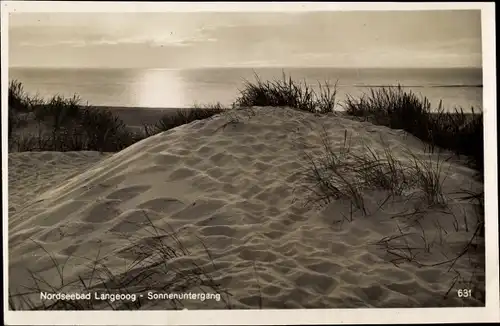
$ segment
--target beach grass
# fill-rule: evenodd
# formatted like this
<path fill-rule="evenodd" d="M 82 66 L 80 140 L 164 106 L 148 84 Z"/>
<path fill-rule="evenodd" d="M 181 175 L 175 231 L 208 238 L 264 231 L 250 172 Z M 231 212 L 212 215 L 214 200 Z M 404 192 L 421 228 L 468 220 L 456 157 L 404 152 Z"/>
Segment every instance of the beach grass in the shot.
<path fill-rule="evenodd" d="M 118 152 L 139 141 L 155 134 L 198 120 L 207 118 L 222 112 L 223 107 L 219 104 L 190 109 L 179 109 L 172 114 L 167 114 L 160 118 L 158 122 L 152 125 L 144 125 L 142 133 L 130 130 L 122 120 L 110 110 L 95 107 L 87 104 L 82 105 L 80 98 L 76 95 L 70 98 L 64 98 L 58 95 L 46 100 L 31 96 L 24 92 L 22 84 L 16 81 L 12 81 L 9 88 L 9 151 L 13 152 L 36 151 L 81 151 Z M 35 123 L 35 127 L 26 132 L 16 133 L 15 131 L 27 126 L 30 117 Z"/>
<path fill-rule="evenodd" d="M 148 241 L 138 236 L 122 235 L 130 243 L 122 250 L 134 254 L 135 258 L 121 274 L 113 274 L 105 262 L 107 257 L 101 255 L 99 251 L 95 260 L 84 257 L 69 256 L 63 264 L 58 263 L 54 255 L 48 252 L 42 244 L 36 243 L 49 258 L 58 272 L 59 282 L 53 284 L 44 279 L 42 273 L 29 271 L 33 286 L 16 291 L 9 290 L 9 306 L 11 310 L 91 310 L 100 309 L 123 310 L 135 310 L 140 309 L 147 297 L 147 293 L 186 293 L 193 291 L 205 294 L 209 293 L 220 301 L 222 306 L 227 309 L 231 308 L 229 292 L 221 288 L 220 284 L 211 275 L 215 267 L 209 251 L 203 243 L 207 256 L 210 261 L 209 267 L 197 265 L 194 261 L 189 267 L 172 265 L 172 260 L 184 257 L 189 257 L 189 249 L 185 247 L 177 235 L 175 230 L 159 227 L 149 218 L 147 212 L 143 211 L 144 220 L 143 224 L 147 225 Z M 64 274 L 64 270 L 72 259 L 86 262 L 88 271 L 79 275 L 76 279 L 68 280 Z M 90 300 L 85 300 L 58 298 L 46 300 L 40 300 L 40 293 L 78 293 L 82 294 L 91 293 Z M 183 309 L 184 305 L 181 300 L 175 298 L 167 301 L 171 309 Z M 129 299 L 117 300 L 101 300 L 103 296 L 112 296 L 118 294 L 129 295 Z M 137 224 L 136 220 L 128 223 Z M 130 300 L 134 294 L 134 300 Z"/>
<path fill-rule="evenodd" d="M 201 120 L 209 118 L 224 111 L 223 105 L 219 104 L 212 105 L 208 105 L 200 107 L 196 107 L 192 109 L 180 109 L 175 111 L 175 113 L 161 117 L 155 124 L 151 125 L 146 124 L 143 126 L 146 137 L 148 137 L 164 131 L 167 131 L 174 128 L 197 120 Z"/>
<path fill-rule="evenodd" d="M 478 176 L 482 177 L 484 173 L 483 118 L 482 112 L 471 108 L 471 113 L 464 113 L 463 108 L 455 108 L 453 112 L 445 111 L 441 102 L 437 108 L 433 108 L 427 98 L 418 96 L 411 91 L 400 86 L 376 89 L 372 89 L 368 94 L 360 98 L 349 96 L 342 105 L 348 115 L 365 118 L 375 124 L 387 126 L 393 129 L 401 129 L 415 136 L 427 144 L 430 152 L 438 148 L 449 150 L 459 156 L 467 156 L 469 165 L 478 171 Z"/>
<path fill-rule="evenodd" d="M 325 205 L 340 198 L 349 199 L 357 209 L 361 210 L 364 215 L 368 214 L 363 201 L 363 191 L 370 190 L 377 190 L 388 191 L 391 197 L 403 196 L 408 193 L 419 194 L 421 199 L 430 207 L 438 206 L 443 207 L 447 206 L 448 199 L 443 186 L 450 172 L 449 158 L 439 154 L 426 154 L 422 157 L 415 154 L 408 148 L 402 150 L 403 155 L 397 154 L 382 140 L 383 148 L 382 153 L 379 153 L 368 146 L 363 146 L 361 150 L 353 151 L 348 144 L 348 131 L 345 129 L 343 146 L 339 148 L 333 145 L 328 136 L 327 132 L 323 131 L 321 135 L 323 147 L 322 154 L 318 157 L 304 151 L 304 155 L 308 163 L 304 174 L 308 190 L 313 193 L 308 202 L 321 205 Z M 478 194 L 469 194 L 471 199 L 477 199 Z"/>
<path fill-rule="evenodd" d="M 443 111 L 441 105 L 434 110 L 426 98 L 421 98 L 401 87 L 375 89 L 362 98 L 348 97 L 342 105 L 347 116 L 361 117 L 375 124 L 406 131 L 426 143 L 430 152 L 426 159 L 407 151 L 405 157 L 397 156 L 387 144 L 380 154 L 366 145 L 362 151 L 351 151 L 348 129 L 344 131 L 344 142 L 339 148 L 329 141 L 327 129 L 322 132 L 322 153 L 319 158 L 304 151 L 307 164 L 304 171 L 304 185 L 311 195 L 306 202 L 325 206 L 338 199 L 345 199 L 366 217 L 372 214 L 365 200 L 366 190 L 385 190 L 394 198 L 405 197 L 409 191 L 416 189 L 424 206 L 409 214 L 418 221 L 417 217 L 432 206 L 447 210 L 448 197 L 443 188 L 448 172 L 448 158 L 439 154 L 443 148 L 458 156 L 466 156 L 470 165 L 483 175 L 483 117 L 481 112 L 468 114 L 459 109 L 452 113 Z M 87 150 L 105 152 L 117 152 L 145 138 L 197 120 L 206 119 L 230 109 L 223 108 L 220 104 L 177 111 L 173 114 L 162 117 L 155 125 L 143 125 L 143 133 L 134 133 L 112 112 L 87 105 L 81 106 L 78 96 L 67 99 L 57 96 L 45 101 L 29 97 L 18 82 L 12 82 L 9 88 L 9 150 L 14 151 L 70 151 Z M 195 264 L 189 271 L 167 269 L 168 261 L 181 255 L 189 255 L 189 251 L 181 245 L 173 232 L 159 229 L 151 224 L 153 238 L 159 241 L 154 246 L 133 248 L 139 253 L 134 267 L 119 275 L 114 275 L 96 257 L 88 274 L 75 281 L 85 290 L 97 289 L 109 293 L 114 291 L 127 292 L 134 280 L 134 292 L 138 293 L 151 286 L 151 277 L 160 273 L 168 282 L 156 286 L 160 289 L 181 291 L 194 287 L 204 287 L 218 293 L 226 293 L 209 275 L 208 271 Z M 319 94 L 306 84 L 299 83 L 284 74 L 282 80 L 262 81 L 257 75 L 255 82 L 246 81 L 232 108 L 244 108 L 258 106 L 289 107 L 306 112 L 324 114 L 335 112 L 336 104 L 336 89 L 327 83 L 319 84 Z M 467 227 L 476 230 L 469 242 L 455 257 L 432 263 L 420 261 L 415 249 L 404 240 L 409 234 L 403 229 L 393 236 L 382 239 L 376 244 L 393 257 L 393 264 L 412 263 L 421 267 L 448 264 L 455 274 L 450 289 L 458 282 L 465 282 L 453 267 L 457 260 L 472 250 L 475 241 L 484 235 L 484 194 L 464 190 L 462 199 L 476 203 L 479 223 Z M 47 306 L 31 302 L 29 296 L 42 290 L 61 291 L 68 285 L 61 274 L 61 285 L 48 284 L 41 276 L 31 273 L 35 287 L 22 292 L 10 292 L 9 303 L 12 310 L 25 309 L 96 309 L 92 302 L 84 304 L 74 301 L 57 301 Z M 15 133 L 27 123 L 22 117 L 32 114 L 38 126 L 37 132 L 33 134 Z M 422 229 L 422 250 L 431 252 L 430 239 Z M 140 300 L 128 306 L 111 305 L 110 309 L 140 309 Z M 168 238 L 178 245 L 174 248 L 161 241 Z M 473 283 L 472 287 L 484 296 L 484 289 Z M 175 309 L 182 308 L 180 304 L 173 303 Z M 348 222 L 354 220 L 351 212 Z M 439 227 L 439 232 L 448 232 Z M 52 259 L 55 267 L 60 266 Z"/>
<path fill-rule="evenodd" d="M 277 79 L 270 81 L 264 81 L 256 74 L 254 82 L 246 80 L 244 82 L 244 86 L 234 104 L 240 107 L 264 106 L 281 107 L 289 107 L 313 113 L 317 112 L 322 113 L 328 113 L 334 111 L 336 104 L 336 87 L 328 82 L 318 82 L 319 91 L 316 91 L 304 82 L 298 82 L 288 76 L 283 72 L 282 79 Z"/>
<path fill-rule="evenodd" d="M 211 117 L 226 110 L 219 104 L 189 109 L 179 109 L 175 113 L 163 116 L 154 125 L 143 125 L 143 132 L 139 134 L 128 130 L 122 120 L 106 109 L 83 105 L 78 97 L 66 98 L 55 96 L 48 100 L 26 94 L 21 83 L 12 80 L 9 89 L 9 140 L 11 151 L 55 150 L 59 151 L 80 150 L 92 150 L 110 152 L 117 152 L 142 139 L 193 121 Z M 478 176 L 482 177 L 484 161 L 483 134 L 483 114 L 472 109 L 470 113 L 465 113 L 461 108 L 451 112 L 445 111 L 441 105 L 437 108 L 432 108 L 428 99 L 417 95 L 398 86 L 371 90 L 369 94 L 359 98 L 349 97 L 341 104 L 347 115 L 364 118 L 375 124 L 387 126 L 393 129 L 401 129 L 415 136 L 427 144 L 429 151 L 433 152 L 438 148 L 450 150 L 458 156 L 465 156 L 470 166 L 478 171 Z M 319 82 L 319 93 L 304 83 L 297 82 L 283 74 L 283 78 L 272 81 L 263 81 L 256 75 L 256 82 L 245 81 L 244 87 L 232 107 L 272 106 L 289 107 L 309 112 L 320 113 L 333 112 L 337 106 L 336 97 L 336 87 L 329 84 Z M 36 121 L 50 131 L 30 135 L 29 138 L 43 138 L 40 140 L 26 139 L 26 135 L 20 137 L 13 132 L 26 125 L 29 113 L 34 115 Z"/>
<path fill-rule="evenodd" d="M 349 116 L 362 117 L 375 124 L 382 125 L 395 129 L 401 129 L 411 134 L 426 143 L 430 152 L 434 152 L 438 148 L 449 150 L 459 156 L 465 156 L 470 166 L 478 171 L 478 176 L 482 178 L 484 173 L 483 118 L 482 111 L 472 108 L 470 113 L 465 113 L 463 108 L 455 108 L 452 112 L 446 111 L 441 103 L 434 109 L 427 98 L 418 96 L 410 90 L 405 90 L 402 86 L 371 89 L 369 93 L 359 98 L 348 96 L 343 102 L 338 104 Z M 246 81 L 234 105 L 245 107 L 258 106 L 291 107 L 300 110 L 315 113 L 327 113 L 334 112 L 337 106 L 336 97 L 336 84 L 332 86 L 327 82 L 319 82 L 319 92 L 305 83 L 297 82 L 283 72 L 283 78 L 270 81 L 264 81 L 256 74 L 254 82 Z"/>
<path fill-rule="evenodd" d="M 485 298 L 485 288 L 476 274 L 469 277 L 464 276 L 453 267 L 459 259 L 477 250 L 477 243 L 484 241 L 484 191 L 473 191 L 466 189 L 453 193 L 446 193 L 443 185 L 449 175 L 449 157 L 429 154 L 421 158 L 408 149 L 403 150 L 404 155 L 396 155 L 385 143 L 381 154 L 365 146 L 356 152 L 348 146 L 348 133 L 346 129 L 342 148 L 335 147 L 329 139 L 326 131 L 322 133 L 323 149 L 321 155 L 315 157 L 311 154 L 304 153 L 308 163 L 303 172 L 304 178 L 304 188 L 311 194 L 304 201 L 306 205 L 315 204 L 324 207 L 340 199 L 347 200 L 350 204 L 349 216 L 345 216 L 340 223 L 353 222 L 355 213 L 360 212 L 364 218 L 377 213 L 387 203 L 417 201 L 413 211 L 395 214 L 390 218 L 402 220 L 405 227 L 398 227 L 398 232 L 392 236 L 382 238 L 375 245 L 386 250 L 391 262 L 397 266 L 408 263 L 421 267 L 447 266 L 450 274 L 449 290 L 441 295 L 446 299 L 457 282 L 473 289 L 475 297 Z M 468 242 L 453 257 L 425 262 L 420 259 L 422 253 L 431 254 L 436 240 L 439 237 L 442 246 L 444 237 L 452 232 L 470 231 L 475 230 Z M 426 213 L 435 214 L 436 211 L 446 215 L 454 215 L 454 230 L 447 229 L 439 224 L 439 219 L 435 220 L 438 235 L 433 237 L 427 234 L 420 221 Z M 465 211 L 459 218 L 448 205 L 458 200 L 452 196 L 458 194 L 459 202 L 468 202 L 475 206 L 475 216 L 471 217 Z M 366 202 L 366 194 L 374 191 L 386 191 L 389 195 L 371 211 Z M 421 230 L 419 245 L 411 245 L 408 239 L 415 233 L 415 226 Z M 478 264 L 468 259 L 472 269 L 479 269 Z M 464 225 L 462 231 L 459 225 Z"/>

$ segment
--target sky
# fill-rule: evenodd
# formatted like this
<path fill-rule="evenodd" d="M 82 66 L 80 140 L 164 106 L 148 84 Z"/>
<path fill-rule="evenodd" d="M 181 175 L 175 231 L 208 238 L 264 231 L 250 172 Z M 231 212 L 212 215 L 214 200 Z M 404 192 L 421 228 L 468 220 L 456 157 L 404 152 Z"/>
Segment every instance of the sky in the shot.
<path fill-rule="evenodd" d="M 174 13 L 12 13 L 9 17 L 9 67 L 69 67 L 92 68 L 168 68 L 175 69 L 209 67 L 315 67 L 481 67 L 481 19 L 479 10 L 471 11 L 422 11 L 308 12 L 258 13 L 240 12 L 210 13 L 204 12 Z"/>

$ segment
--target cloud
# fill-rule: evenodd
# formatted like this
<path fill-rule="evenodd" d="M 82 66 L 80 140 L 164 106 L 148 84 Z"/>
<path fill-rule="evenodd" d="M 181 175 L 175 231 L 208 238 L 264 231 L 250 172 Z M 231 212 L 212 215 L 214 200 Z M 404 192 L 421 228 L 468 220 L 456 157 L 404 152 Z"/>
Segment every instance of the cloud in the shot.
<path fill-rule="evenodd" d="M 120 35 L 120 31 L 117 32 L 108 30 L 104 30 L 99 33 L 92 31 L 86 31 L 81 29 L 72 31 L 58 30 L 51 28 L 41 28 L 30 32 L 23 29 L 19 30 L 14 29 L 10 31 L 10 41 L 13 46 L 18 45 L 24 47 L 52 47 L 63 46 L 74 47 L 97 46 L 142 45 L 153 47 L 183 47 L 192 46 L 201 43 L 212 43 L 218 40 L 216 37 L 208 35 L 201 31 L 183 31 L 182 33 L 170 32 L 162 32 L 136 31 L 127 35 Z"/>
<path fill-rule="evenodd" d="M 238 61 L 230 62 L 226 63 L 227 66 L 232 67 L 265 67 L 278 66 L 282 65 L 282 63 L 275 60 L 249 60 L 247 61 Z"/>
<path fill-rule="evenodd" d="M 79 47 L 83 47 L 85 46 L 89 43 L 83 40 L 63 40 L 53 41 L 47 40 L 49 41 L 34 41 L 36 42 L 30 41 L 16 43 L 20 46 L 27 47 L 49 47 L 61 46 Z"/>
<path fill-rule="evenodd" d="M 147 38 L 143 39 L 143 42 L 154 46 L 180 46 L 182 47 L 193 46 L 199 43 L 208 43 L 217 42 L 218 39 L 213 37 L 205 37 L 201 35 L 196 35 L 185 37 L 176 37 L 171 35 L 164 37 L 159 37 Z"/>
<path fill-rule="evenodd" d="M 131 13 L 71 14 L 65 13 L 35 14 L 19 14 L 15 20 L 10 20 L 9 37 L 13 62 L 19 65 L 34 61 L 28 56 L 39 57 L 41 52 L 51 64 L 58 65 L 65 60 L 76 64 L 85 59 L 75 59 L 75 53 L 83 53 L 101 65 L 101 57 L 121 55 L 125 66 L 142 55 L 148 58 L 144 65 L 178 67 L 208 65 L 216 66 L 287 65 L 302 65 L 311 66 L 324 65 L 348 66 L 439 65 L 457 64 L 461 62 L 480 65 L 481 40 L 479 20 L 452 13 L 366 13 L 360 12 L 308 13 L 241 13 Z M 54 55 L 44 55 L 51 51 Z"/>

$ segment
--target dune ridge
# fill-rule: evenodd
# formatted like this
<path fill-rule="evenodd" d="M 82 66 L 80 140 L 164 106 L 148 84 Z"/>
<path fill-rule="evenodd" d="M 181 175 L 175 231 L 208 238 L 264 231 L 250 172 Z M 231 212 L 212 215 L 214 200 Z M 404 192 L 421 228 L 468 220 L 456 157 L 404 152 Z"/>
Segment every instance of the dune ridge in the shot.
<path fill-rule="evenodd" d="M 456 294 L 443 298 L 457 274 L 448 270 L 449 264 L 433 265 L 456 255 L 469 240 L 474 231 L 461 216 L 465 214 L 473 226 L 474 206 L 452 198 L 449 212 L 435 208 L 421 207 L 419 198 L 397 198 L 385 203 L 385 191 L 366 192 L 367 216 L 354 211 L 348 201 L 340 199 L 321 207 L 308 207 L 305 199 L 309 197 L 302 173 L 307 164 L 300 152 L 307 151 L 314 157 L 322 155 L 321 130 L 326 130 L 333 145 L 340 148 L 348 132 L 351 147 L 360 151 L 367 146 L 378 152 L 383 152 L 381 136 L 392 151 L 402 155 L 403 147 L 411 148 L 415 155 L 425 157 L 425 146 L 416 138 L 401 131 L 352 120 L 336 113 L 321 116 L 286 108 L 258 107 L 249 110 L 232 110 L 208 119 L 196 121 L 147 138 L 113 155 L 89 152 L 71 153 L 42 153 L 28 165 L 22 161 L 35 154 L 9 154 L 10 184 L 20 184 L 10 187 L 9 246 L 9 288 L 34 287 L 28 270 L 42 275 L 45 281 L 55 288 L 61 284 L 61 273 L 46 252 L 53 253 L 58 266 L 64 265 L 65 291 L 81 289 L 78 276 L 86 275 L 96 256 L 117 276 L 136 260 L 133 249 L 155 240 L 157 236 L 148 229 L 151 223 L 174 232 L 189 253 L 167 261 L 168 268 L 189 269 L 193 263 L 210 272 L 211 278 L 230 294 L 220 301 L 187 300 L 181 303 L 187 308 L 308 308 L 482 306 L 481 298 L 458 298 Z M 410 234 L 406 239 L 411 247 L 420 248 L 424 240 L 432 239 L 432 245 L 416 250 L 425 266 L 395 261 L 388 248 L 399 240 L 391 238 L 403 229 Z M 484 243 L 477 243 L 477 254 L 462 257 L 452 264 L 462 279 L 475 279 L 484 285 Z M 450 161 L 444 187 L 449 194 L 461 188 L 480 189 L 483 185 L 472 178 L 474 172 L 458 162 Z M 130 291 L 143 292 L 149 287 L 162 292 L 167 280 L 152 276 L 148 284 L 129 284 Z M 140 309 L 174 308 L 172 301 L 153 300 L 144 302 Z M 47 160 L 55 161 L 56 157 L 67 174 L 61 178 L 51 174 Z M 405 212 L 415 212 L 421 209 L 418 221 L 400 216 Z M 199 293 L 205 285 L 199 283 L 183 287 Z M 33 190 L 30 201 L 20 199 L 28 188 Z M 141 270 L 158 268 L 158 262 L 151 261 L 149 266 L 142 266 Z M 43 178 L 33 177 L 37 170 L 39 174 L 49 173 Z M 471 269 L 471 258 L 480 267 Z"/>

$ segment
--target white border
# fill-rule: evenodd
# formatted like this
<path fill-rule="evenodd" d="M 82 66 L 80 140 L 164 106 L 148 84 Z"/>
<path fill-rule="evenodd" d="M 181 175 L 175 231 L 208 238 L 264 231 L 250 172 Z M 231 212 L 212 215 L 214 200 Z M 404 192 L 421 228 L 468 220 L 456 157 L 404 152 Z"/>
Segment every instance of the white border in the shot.
<path fill-rule="evenodd" d="M 8 281 L 8 249 L 7 218 L 3 218 L 4 278 L 4 303 L 5 323 L 12 325 L 74 325 L 78 324 L 95 325 L 235 325 L 322 324 L 333 323 L 358 324 L 362 323 L 377 324 L 401 323 L 408 324 L 432 322 L 436 323 L 491 322 L 500 321 L 499 284 L 497 180 L 496 107 L 496 86 L 495 19 L 494 3 L 453 3 L 449 2 L 437 3 L 301 3 L 294 2 L 284 3 L 271 2 L 263 3 L 228 2 L 222 3 L 192 3 L 91 2 L 7 1 L 1 3 L 2 87 L 2 108 L 7 108 L 8 62 L 8 17 L 10 12 L 149 12 L 172 11 L 182 12 L 205 11 L 232 12 L 245 11 L 276 12 L 341 10 L 358 11 L 366 11 L 478 9 L 482 10 L 483 100 L 485 135 L 485 154 L 489 159 L 485 160 L 486 256 L 486 308 L 419 308 L 397 309 L 346 309 L 243 310 L 163 311 L 87 311 L 79 312 L 61 311 L 41 312 L 29 311 L 17 312 L 8 310 L 8 292 L 6 288 Z M 6 175 L 8 162 L 7 145 L 7 110 L 2 110 L 2 166 L 2 201 L 3 217 L 8 215 L 8 179 Z"/>

